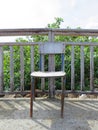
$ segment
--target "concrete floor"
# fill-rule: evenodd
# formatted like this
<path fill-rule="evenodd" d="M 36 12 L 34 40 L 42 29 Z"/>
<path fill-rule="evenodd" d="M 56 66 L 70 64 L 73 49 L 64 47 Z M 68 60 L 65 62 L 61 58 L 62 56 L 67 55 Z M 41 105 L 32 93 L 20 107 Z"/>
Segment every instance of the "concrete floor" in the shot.
<path fill-rule="evenodd" d="M 30 99 L 28 98 L 21 98 L 13 99 L 15 98 L 10 99 L 6 98 L 0 98 L 0 130 L 98 130 L 98 99 L 87 99 L 83 100 L 77 99 L 67 99 L 65 98 L 64 118 L 65 119 L 61 119 L 60 116 L 60 100 L 54 99 L 56 100 L 45 99 L 47 98 L 42 98 L 36 99 L 36 102 L 34 102 L 34 118 L 31 119 L 29 116 L 29 107 Z"/>

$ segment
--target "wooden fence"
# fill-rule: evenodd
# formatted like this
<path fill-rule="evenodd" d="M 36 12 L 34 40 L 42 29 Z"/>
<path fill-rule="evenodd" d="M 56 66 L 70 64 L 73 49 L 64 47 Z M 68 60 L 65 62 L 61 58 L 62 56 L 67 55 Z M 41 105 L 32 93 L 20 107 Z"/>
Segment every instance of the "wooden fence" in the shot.
<path fill-rule="evenodd" d="M 34 46 L 35 46 L 41 43 L 39 42 L 26 42 L 28 43 L 20 42 L 0 42 L 0 95 L 7 93 L 19 93 L 23 94 L 28 92 L 24 90 L 24 57 L 23 46 L 31 46 L 31 67 L 30 65 L 31 72 L 34 71 Z M 65 46 L 71 46 L 71 88 L 70 90 L 66 90 L 65 93 L 93 93 L 97 94 L 98 92 L 94 90 L 94 47 L 98 46 L 98 43 L 86 42 L 64 42 Z M 53 42 L 55 38 L 55 36 L 59 35 L 70 36 L 98 36 L 98 30 L 94 30 L 82 29 L 81 30 L 77 29 L 52 29 L 43 28 L 39 29 L 1 29 L 0 32 L 0 36 L 22 36 L 41 35 L 46 35 L 48 36 L 48 40 L 49 42 Z M 6 46 L 5 45 L 10 47 L 10 87 L 9 85 L 10 91 L 4 91 L 4 85 L 3 67 L 4 65 L 3 61 L 4 59 L 3 46 Z M 13 46 L 20 46 L 20 82 L 19 91 L 14 91 L 14 74 L 13 51 Z M 84 63 L 85 62 L 84 57 L 84 50 L 85 46 L 89 46 L 90 48 L 90 82 L 90 90 L 88 91 L 83 91 L 84 85 L 85 76 Z M 75 53 L 75 46 L 80 46 L 80 91 L 75 91 Z M 52 56 L 50 56 L 49 65 L 49 70 L 53 70 L 54 68 L 54 61 Z M 42 89 L 44 86 L 44 81 L 42 78 L 42 84 L 41 82 Z M 49 85 L 51 86 L 53 84 L 53 80 L 50 80 Z"/>

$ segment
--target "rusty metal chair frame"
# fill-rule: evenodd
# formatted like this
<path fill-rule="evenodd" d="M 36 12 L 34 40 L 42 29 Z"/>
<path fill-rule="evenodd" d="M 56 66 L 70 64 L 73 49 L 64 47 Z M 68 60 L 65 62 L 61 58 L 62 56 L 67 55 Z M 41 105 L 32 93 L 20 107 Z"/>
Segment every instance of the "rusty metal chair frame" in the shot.
<path fill-rule="evenodd" d="M 64 43 L 55 43 L 52 42 L 48 43 L 42 43 L 39 45 L 40 61 L 40 71 L 37 72 L 35 71 L 31 73 L 32 82 L 31 89 L 31 94 L 30 99 L 31 97 L 30 106 L 30 117 L 33 117 L 33 101 L 35 98 L 35 78 L 55 78 L 59 77 L 63 80 L 60 81 L 62 81 L 61 85 L 62 83 L 61 87 L 62 91 L 61 92 L 61 118 L 63 118 L 64 108 L 64 97 L 65 83 L 66 73 L 64 71 L 64 59 L 65 47 Z M 43 63 L 42 62 L 42 56 L 44 55 L 48 55 L 46 54 L 50 55 L 54 55 L 59 54 L 61 55 L 61 70 L 59 71 L 49 71 L 51 72 L 47 71 L 42 71 L 41 68 L 43 67 L 41 67 Z"/>

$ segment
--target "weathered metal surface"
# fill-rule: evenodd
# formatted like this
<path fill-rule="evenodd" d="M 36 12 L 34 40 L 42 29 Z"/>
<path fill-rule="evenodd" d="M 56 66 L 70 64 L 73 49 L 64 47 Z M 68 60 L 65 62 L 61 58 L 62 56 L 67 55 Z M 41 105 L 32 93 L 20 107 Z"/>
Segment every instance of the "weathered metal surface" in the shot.
<path fill-rule="evenodd" d="M 74 90 L 75 82 L 75 72 L 74 59 L 75 61 L 74 52 L 74 46 L 72 46 L 71 51 L 71 90 Z"/>
<path fill-rule="evenodd" d="M 48 35 L 48 34 L 50 31 L 54 33 L 55 35 L 59 35 L 74 36 L 98 36 L 98 29 L 56 29 L 42 28 L 25 28 L 23 29 L 0 29 L 0 36 L 23 36 L 27 35 L 25 36 L 30 35 L 37 35 L 35 34 L 44 35 Z"/>
<path fill-rule="evenodd" d="M 45 66 L 44 65 L 44 61 L 45 63 L 44 59 L 44 55 L 42 54 L 40 54 L 40 66 L 39 67 L 41 71 L 44 71 Z M 44 90 L 45 88 L 45 79 L 43 78 L 41 78 L 41 90 Z"/>
<path fill-rule="evenodd" d="M 20 46 L 20 90 L 23 91 L 24 89 L 24 50 L 22 46 Z"/>
<path fill-rule="evenodd" d="M 13 52 L 13 48 L 14 47 L 10 46 L 10 91 L 12 92 L 14 89 L 14 65 Z"/>
<path fill-rule="evenodd" d="M 3 92 L 3 49 L 4 48 L 0 47 L 0 92 Z"/>
<path fill-rule="evenodd" d="M 35 71 L 34 70 L 34 46 L 31 46 L 31 72 Z"/>
<path fill-rule="evenodd" d="M 84 46 L 81 46 L 80 55 L 81 59 L 80 64 L 81 74 L 80 76 L 81 82 L 80 81 L 81 86 L 81 90 L 85 89 L 84 88 Z"/>
<path fill-rule="evenodd" d="M 41 44 L 40 47 L 40 53 L 43 54 L 58 54 L 56 53 L 60 54 L 65 52 L 64 43 L 63 44 L 61 43 L 53 43 L 49 42 L 51 43 L 46 44 L 48 43 L 45 44 Z"/>
<path fill-rule="evenodd" d="M 49 97 L 54 97 L 55 89 L 55 79 L 53 78 L 49 78 Z M 48 70 L 51 71 L 55 71 L 55 61 L 54 57 L 55 59 L 54 55 L 50 54 L 49 57 L 48 66 Z M 53 33 L 50 31 L 48 35 L 49 41 L 49 42 L 53 42 L 54 40 L 54 33 Z"/>
<path fill-rule="evenodd" d="M 6 46 L 4 45 L 9 46 L 33 46 L 41 44 L 42 42 L 0 42 L 0 46 Z M 67 46 L 73 46 L 71 45 L 76 46 L 98 46 L 98 42 L 57 42 L 60 43 L 65 44 Z M 51 42 L 43 42 L 49 44 Z M 54 43 L 56 43 L 55 41 Z"/>
<path fill-rule="evenodd" d="M 93 91 L 94 89 L 94 47 L 92 46 L 90 46 L 90 90 Z"/>
<path fill-rule="evenodd" d="M 29 28 L 25 28 L 23 29 L 0 29 L 0 36 L 25 36 L 39 34 L 40 35 L 45 34 L 43 35 L 48 34 L 49 29 L 41 28 L 34 28 L 36 29 L 32 28 L 33 29 Z"/>

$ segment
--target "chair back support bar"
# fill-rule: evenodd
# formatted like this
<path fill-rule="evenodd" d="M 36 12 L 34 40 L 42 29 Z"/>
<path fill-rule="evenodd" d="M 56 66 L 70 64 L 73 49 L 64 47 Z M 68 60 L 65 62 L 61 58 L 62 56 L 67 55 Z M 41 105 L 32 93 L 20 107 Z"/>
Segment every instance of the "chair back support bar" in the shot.
<path fill-rule="evenodd" d="M 65 52 L 65 44 L 63 43 L 57 43 L 53 42 L 55 43 L 51 42 L 50 43 L 48 42 L 46 43 L 44 43 L 40 44 L 40 46 L 39 50 L 40 54 L 61 54 Z"/>
<path fill-rule="evenodd" d="M 64 54 L 65 53 L 61 54 L 61 71 L 64 71 L 65 65 L 64 58 Z"/>

